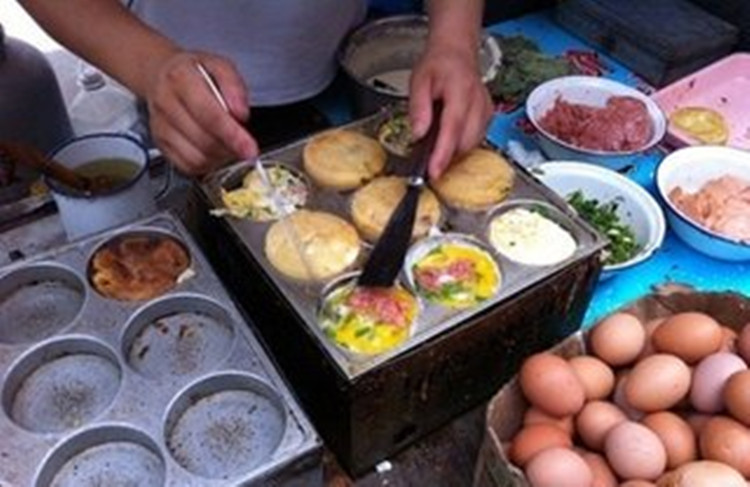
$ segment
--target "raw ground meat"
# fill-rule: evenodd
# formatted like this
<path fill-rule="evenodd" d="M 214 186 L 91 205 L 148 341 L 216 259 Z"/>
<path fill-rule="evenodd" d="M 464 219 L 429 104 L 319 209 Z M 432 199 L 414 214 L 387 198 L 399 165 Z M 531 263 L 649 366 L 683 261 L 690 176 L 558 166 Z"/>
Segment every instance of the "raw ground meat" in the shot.
<path fill-rule="evenodd" d="M 561 140 L 581 148 L 605 151 L 632 151 L 644 147 L 652 137 L 653 125 L 645 104 L 636 98 L 627 96 L 613 96 L 607 100 L 606 106 L 602 108 L 567 102 L 558 97 L 553 106 L 539 121 L 540 126 L 546 131 Z"/>
<path fill-rule="evenodd" d="M 678 187 L 672 190 L 669 194 L 670 199 L 678 209 L 703 226 L 713 231 L 735 239 L 750 242 L 750 182 L 731 176 L 725 176 L 710 181 L 694 194 L 687 193 Z"/>

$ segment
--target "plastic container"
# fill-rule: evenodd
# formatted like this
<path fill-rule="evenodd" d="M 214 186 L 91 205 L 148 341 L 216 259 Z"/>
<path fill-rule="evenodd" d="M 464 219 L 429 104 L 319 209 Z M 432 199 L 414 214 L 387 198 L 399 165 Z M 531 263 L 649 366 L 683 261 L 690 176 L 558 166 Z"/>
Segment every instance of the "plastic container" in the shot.
<path fill-rule="evenodd" d="M 665 87 L 652 95 L 652 98 L 668 116 L 681 107 L 702 107 L 714 110 L 723 117 L 729 128 L 729 134 L 726 145 L 740 149 L 750 150 L 750 99 L 747 95 L 750 91 L 750 53 L 737 52 L 679 80 Z M 701 145 L 699 141 L 670 124 L 664 141 L 669 145 L 677 148 L 686 146 Z"/>
<path fill-rule="evenodd" d="M 616 59 L 655 86 L 660 87 L 700 68 L 728 54 L 738 41 L 738 28 L 714 16 L 685 0 L 633 0 L 626 2 L 619 0 L 568 0 L 559 4 L 555 12 L 557 22 L 571 32 L 596 46 Z"/>
<path fill-rule="evenodd" d="M 132 94 L 105 77 L 103 73 L 88 65 L 82 63 L 77 80 L 79 91 L 71 102 L 70 111 L 71 121 L 76 135 L 80 136 L 93 133 L 110 132 L 130 132 L 138 121 L 138 115 L 135 98 Z"/>

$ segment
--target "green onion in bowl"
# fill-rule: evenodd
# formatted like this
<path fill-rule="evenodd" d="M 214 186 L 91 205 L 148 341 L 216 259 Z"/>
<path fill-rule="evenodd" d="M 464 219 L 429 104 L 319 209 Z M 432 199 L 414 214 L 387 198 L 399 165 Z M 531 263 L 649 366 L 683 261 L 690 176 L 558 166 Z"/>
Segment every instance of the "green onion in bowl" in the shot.
<path fill-rule="evenodd" d="M 621 221 L 617 212 L 619 204 L 615 199 L 605 203 L 593 198 L 586 199 L 582 191 L 577 190 L 567 196 L 567 201 L 578 213 L 584 219 L 610 240 L 608 247 L 603 252 L 602 257 L 604 265 L 612 265 L 627 261 L 634 257 L 641 249 L 641 245 L 637 241 L 633 229 Z"/>

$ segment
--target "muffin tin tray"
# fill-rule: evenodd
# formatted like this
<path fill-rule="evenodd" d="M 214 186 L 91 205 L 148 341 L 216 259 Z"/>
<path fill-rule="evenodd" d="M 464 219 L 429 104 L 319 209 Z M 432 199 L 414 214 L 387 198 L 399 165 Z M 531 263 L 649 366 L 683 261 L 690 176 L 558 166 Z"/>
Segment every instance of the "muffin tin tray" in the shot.
<path fill-rule="evenodd" d="M 2 377 L 0 420 L 0 485 L 45 487 L 103 485 L 174 486 L 223 486 L 227 485 L 322 486 L 322 443 L 242 316 L 182 224 L 167 212 L 142 221 L 74 243 L 0 269 L 0 373 Z M 90 282 L 87 267 L 99 246 L 120 235 L 167 236 L 181 242 L 190 255 L 191 265 L 170 291 L 146 301 L 121 301 L 102 297 Z"/>
<path fill-rule="evenodd" d="M 261 222 L 227 216 L 226 224 L 289 302 L 347 377 L 353 379 L 399 355 L 487 310 L 577 261 L 585 259 L 598 252 L 604 245 L 603 239 L 584 222 L 576 216 L 560 198 L 542 185 L 517 165 L 513 164 L 516 175 L 514 188 L 506 199 L 495 206 L 474 212 L 456 209 L 441 200 L 442 218 L 433 235 L 457 233 L 467 235 L 477 241 L 491 252 L 501 271 L 502 282 L 497 292 L 492 297 L 469 309 L 453 309 L 433 304 L 421 299 L 421 311 L 410 338 L 400 345 L 386 352 L 375 355 L 357 355 L 343 349 L 328 339 L 318 323 L 317 314 L 324 294 L 341 276 L 322 282 L 295 281 L 278 272 L 264 254 L 264 238 L 272 222 Z M 577 249 L 571 257 L 554 265 L 544 266 L 519 265 L 493 249 L 487 238 L 488 225 L 492 218 L 506 210 L 520 206 L 538 210 L 565 228 L 577 242 Z M 252 168 L 248 161 L 230 166 L 215 173 L 202 183 L 200 188 L 212 208 L 223 208 L 221 189 L 230 190 L 240 186 L 242 179 Z M 353 191 L 341 192 L 323 188 L 308 181 L 309 196 L 305 208 L 333 213 L 352 223 L 350 208 Z M 265 164 L 276 162 L 304 174 L 302 152 L 308 138 L 264 155 Z M 377 129 L 400 108 L 391 106 L 376 114 L 342 127 L 377 137 Z M 409 161 L 389 153 L 383 175 L 406 175 L 409 171 Z M 373 245 L 363 242 L 359 258 L 348 272 L 360 270 Z M 399 282 L 411 289 L 406 272 L 402 271 Z M 419 240 L 412 245 L 419 245 Z"/>

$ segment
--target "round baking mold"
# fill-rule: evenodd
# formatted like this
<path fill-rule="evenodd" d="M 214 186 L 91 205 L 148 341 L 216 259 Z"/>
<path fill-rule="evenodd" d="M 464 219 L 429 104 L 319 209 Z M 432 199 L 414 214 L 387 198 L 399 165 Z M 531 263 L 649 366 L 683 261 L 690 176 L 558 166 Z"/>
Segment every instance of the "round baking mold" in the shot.
<path fill-rule="evenodd" d="M 233 321 L 229 312 L 222 306 L 209 298 L 198 295 L 180 294 L 161 298 L 140 309 L 130 320 L 126 327 L 122 340 L 123 355 L 131 368 L 142 375 L 153 378 L 175 377 L 208 371 L 229 355 L 235 339 Z"/>
<path fill-rule="evenodd" d="M 164 230 L 152 228 L 141 228 L 143 229 L 130 230 L 114 235 L 96 247 L 89 255 L 86 274 L 90 285 L 96 293 L 107 299 L 111 299 L 123 301 L 131 301 L 127 297 L 109 296 L 101 292 L 93 281 L 93 261 L 97 253 L 124 240 L 134 238 L 142 238 L 167 239 L 172 241 L 178 245 L 187 255 L 188 265 L 182 275 L 177 276 L 170 287 L 159 293 L 155 292 L 146 299 L 154 299 L 170 291 L 180 284 L 181 280 L 186 273 L 192 272 L 193 264 L 193 257 L 188 246 L 179 236 Z"/>
<path fill-rule="evenodd" d="M 0 278 L 0 343 L 12 344 L 31 343 L 51 336 L 61 331 L 74 321 L 83 307 L 86 294 L 85 283 L 72 269 L 53 263 L 41 263 L 15 269 Z"/>
<path fill-rule="evenodd" d="M 154 441 L 145 432 L 121 425 L 103 425 L 82 432 L 65 441 L 53 450 L 43 463 L 35 482 L 35 487 L 127 486 L 149 487 L 164 487 L 167 474 L 164 459 Z"/>
<path fill-rule="evenodd" d="M 10 419 L 25 430 L 41 433 L 55 433 L 83 426 L 101 414 L 112 403 L 120 388 L 122 372 L 115 353 L 107 345 L 86 336 L 69 336 L 42 344 L 28 352 L 12 366 L 5 381 L 2 400 L 4 409 Z"/>
<path fill-rule="evenodd" d="M 179 394 L 169 407 L 165 422 L 164 434 L 167 448 L 174 460 L 189 472 L 205 478 L 230 480 L 249 473 L 270 459 L 282 440 L 286 426 L 286 415 L 283 403 L 277 391 L 263 381 L 251 375 L 237 372 L 227 372 L 204 378 L 192 384 Z"/>

